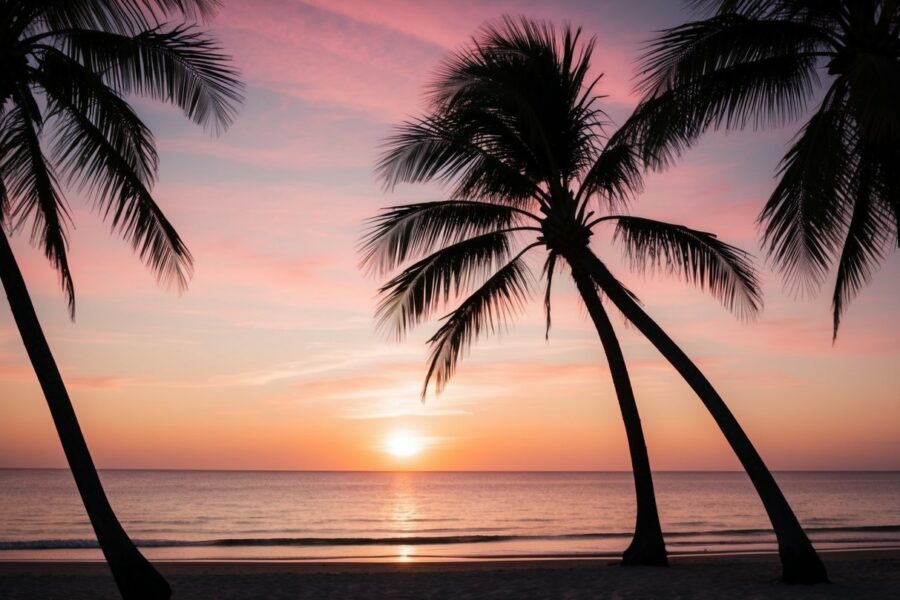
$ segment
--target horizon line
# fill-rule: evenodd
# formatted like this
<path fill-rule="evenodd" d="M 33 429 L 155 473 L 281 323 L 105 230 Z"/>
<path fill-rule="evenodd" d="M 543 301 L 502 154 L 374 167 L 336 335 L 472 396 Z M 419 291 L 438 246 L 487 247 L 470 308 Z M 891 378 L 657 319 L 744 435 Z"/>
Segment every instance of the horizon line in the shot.
<path fill-rule="evenodd" d="M 425 469 L 281 469 L 177 468 L 153 467 L 118 467 L 108 468 L 98 467 L 97 471 L 142 471 L 153 472 L 166 471 L 199 472 L 268 473 L 441 473 L 496 473 L 500 474 L 515 473 L 533 473 L 538 474 L 561 473 L 582 474 L 595 473 L 599 474 L 612 473 L 631 474 L 632 470 L 537 469 L 533 470 L 521 469 L 487 469 L 471 470 L 461 469 L 457 470 L 447 469 L 443 470 Z M 900 473 L 900 468 L 893 469 L 771 469 L 771 473 Z M 747 473 L 740 469 L 669 469 L 659 470 L 653 469 L 653 473 Z M 69 467 L 28 467 L 0 466 L 0 471 L 9 470 L 71 471 Z"/>

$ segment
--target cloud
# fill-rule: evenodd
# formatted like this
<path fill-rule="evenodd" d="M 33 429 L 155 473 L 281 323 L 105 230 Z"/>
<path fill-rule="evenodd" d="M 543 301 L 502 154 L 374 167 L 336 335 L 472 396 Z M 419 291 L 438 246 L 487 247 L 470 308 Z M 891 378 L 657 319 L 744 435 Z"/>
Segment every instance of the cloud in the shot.
<path fill-rule="evenodd" d="M 377 118 L 394 119 L 404 114 L 404 109 L 417 95 L 425 74 L 442 50 L 420 39 L 386 28 L 352 19 L 324 9 L 298 3 L 269 1 L 263 10 L 257 3 L 238 3 L 223 10 L 215 24 L 242 69 L 250 78 L 252 83 L 317 104 L 338 106 Z"/>
<path fill-rule="evenodd" d="M 441 398 L 440 402 L 425 403 L 420 400 L 422 385 L 422 373 L 415 377 L 394 381 L 386 385 L 336 391 L 329 397 L 342 407 L 342 418 L 355 420 L 390 419 L 405 417 L 418 417 L 425 418 L 468 415 L 472 414 L 470 406 L 482 399 L 498 395 L 506 388 L 501 385 L 480 386 L 462 385 L 454 386 L 453 393 Z"/>
<path fill-rule="evenodd" d="M 258 386 L 280 381 L 302 379 L 334 372 L 345 371 L 353 367 L 364 366 L 368 369 L 376 369 L 401 357 L 413 355 L 412 349 L 396 346 L 371 346 L 359 349 L 336 347 L 326 343 L 307 346 L 308 358 L 277 364 L 261 369 L 214 377 L 213 381 L 218 384 L 229 385 L 245 385 Z"/>
<path fill-rule="evenodd" d="M 294 96 L 258 88 L 251 88 L 240 117 L 223 137 L 213 138 L 196 129 L 166 128 L 158 136 L 158 148 L 164 157 L 187 157 L 191 160 L 220 164 L 236 163 L 260 173 L 280 173 L 284 176 L 297 175 L 323 169 L 343 169 L 368 170 L 374 162 L 378 138 L 384 134 L 384 126 L 368 117 L 350 112 L 339 106 L 316 104 Z M 146 111 L 158 111 L 156 105 L 148 105 Z"/>
<path fill-rule="evenodd" d="M 483 23 L 496 20 L 502 15 L 522 14 L 522 3 L 504 1 L 485 3 L 468 0 L 462 3 L 393 1 L 374 3 L 339 1 L 290 2 L 282 0 L 227 4 L 213 25 L 253 86 L 263 87 L 322 106 L 336 106 L 380 120 L 392 121 L 417 111 L 423 86 L 429 81 L 443 55 L 467 43 Z M 541 21 L 585 23 L 587 36 L 598 32 L 594 75 L 605 74 L 599 92 L 608 96 L 605 102 L 631 106 L 637 101 L 631 93 L 634 49 L 643 32 L 638 29 L 615 27 L 592 12 L 568 6 L 563 19 L 558 8 L 538 3 L 528 7 L 527 16 Z"/>
<path fill-rule="evenodd" d="M 131 379 L 123 377 L 97 376 L 77 376 L 67 378 L 66 382 L 67 386 L 74 389 L 95 390 L 117 390 L 128 386 L 134 382 Z"/>

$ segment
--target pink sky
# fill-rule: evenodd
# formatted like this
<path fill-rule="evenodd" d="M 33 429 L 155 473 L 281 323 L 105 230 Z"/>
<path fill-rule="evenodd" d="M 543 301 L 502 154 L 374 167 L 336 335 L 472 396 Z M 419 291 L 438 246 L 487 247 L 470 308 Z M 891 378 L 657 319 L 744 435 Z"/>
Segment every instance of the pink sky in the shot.
<path fill-rule="evenodd" d="M 162 291 L 130 250 L 73 195 L 72 259 L 78 297 L 77 322 L 71 323 L 54 275 L 40 254 L 20 237 L 13 243 L 98 465 L 113 468 L 412 469 L 628 469 L 624 432 L 599 342 L 570 285 L 560 276 L 550 341 L 544 341 L 539 299 L 506 335 L 479 342 L 443 395 L 418 401 L 427 355 L 424 342 L 436 324 L 425 326 L 400 345 L 376 335 L 373 320 L 377 282 L 358 271 L 355 250 L 364 219 L 385 205 L 442 198 L 435 187 L 405 187 L 386 195 L 371 174 L 379 143 L 397 121 L 419 112 L 422 89 L 442 56 L 465 41 L 484 21 L 508 14 L 579 24 L 599 38 L 594 63 L 609 114 L 620 122 L 637 99 L 630 95 L 633 62 L 649 32 L 682 20 L 674 2 L 354 2 L 350 0 L 227 2 L 212 25 L 249 83 L 246 103 L 234 128 L 215 139 L 196 129 L 169 108 L 140 100 L 136 105 L 157 134 L 161 156 L 160 182 L 154 193 L 196 256 L 196 273 L 187 294 Z M 742 323 L 705 295 L 674 280 L 634 276 L 624 271 L 614 248 L 596 245 L 654 316 L 702 367 L 746 428 L 772 469 L 900 469 L 900 329 L 900 263 L 895 252 L 846 315 L 837 344 L 832 346 L 828 294 L 797 301 L 762 262 L 766 309 L 755 323 Z M 755 217 L 773 185 L 773 172 L 796 126 L 781 130 L 710 136 L 671 171 L 650 176 L 633 212 L 709 231 L 760 256 Z M 700 402 L 646 341 L 617 321 L 644 422 L 653 466 L 658 469 L 730 469 L 739 467 Z M 46 408 L 5 302 L 0 318 L 0 466 L 63 467 L 64 461 Z M 384 437 L 399 429 L 415 432 L 425 446 L 422 454 L 402 461 L 383 452 Z"/>

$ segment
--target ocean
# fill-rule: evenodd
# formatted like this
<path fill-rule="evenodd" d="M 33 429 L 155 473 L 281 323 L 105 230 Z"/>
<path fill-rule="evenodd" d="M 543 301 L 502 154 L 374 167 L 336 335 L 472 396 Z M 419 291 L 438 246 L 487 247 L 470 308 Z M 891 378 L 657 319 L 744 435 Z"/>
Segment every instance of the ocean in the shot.
<path fill-rule="evenodd" d="M 631 474 L 616 472 L 283 472 L 102 470 L 101 476 L 112 504 L 128 533 L 150 558 L 172 560 L 340 560 L 366 561 L 479 560 L 507 558 L 609 557 L 619 554 L 628 543 L 635 513 Z M 736 472 L 656 472 L 657 497 L 668 550 L 673 554 L 774 551 L 774 535 L 746 474 Z M 900 547 L 900 472 L 779 472 L 775 476 L 818 549 Z M 70 474 L 65 470 L 0 470 L 0 560 L 96 560 L 102 558 Z"/>

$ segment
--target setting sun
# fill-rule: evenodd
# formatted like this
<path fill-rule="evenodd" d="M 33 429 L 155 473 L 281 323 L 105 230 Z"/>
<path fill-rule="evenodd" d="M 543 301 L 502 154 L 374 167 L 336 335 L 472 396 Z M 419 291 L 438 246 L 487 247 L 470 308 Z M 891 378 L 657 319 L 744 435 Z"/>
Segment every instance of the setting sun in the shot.
<path fill-rule="evenodd" d="M 398 430 L 391 433 L 387 436 L 383 447 L 386 452 L 396 457 L 401 458 L 411 457 L 420 453 L 424 447 L 424 442 L 420 437 L 406 430 Z"/>

